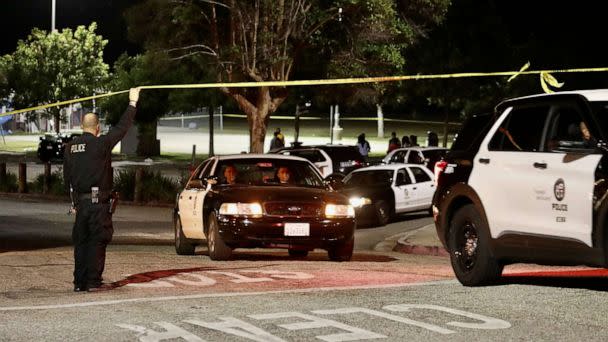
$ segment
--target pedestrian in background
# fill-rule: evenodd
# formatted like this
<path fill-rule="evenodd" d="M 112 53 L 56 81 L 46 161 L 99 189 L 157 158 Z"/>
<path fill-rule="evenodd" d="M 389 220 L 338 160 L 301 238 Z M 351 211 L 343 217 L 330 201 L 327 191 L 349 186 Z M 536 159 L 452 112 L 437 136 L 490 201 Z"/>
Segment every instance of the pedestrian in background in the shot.
<path fill-rule="evenodd" d="M 403 147 L 410 147 L 411 145 L 411 143 L 409 137 L 406 135 L 405 134 L 402 138 L 401 145 Z"/>
<path fill-rule="evenodd" d="M 387 153 L 388 153 L 396 149 L 401 147 L 401 143 L 399 139 L 397 138 L 396 133 L 397 132 L 393 132 L 391 133 L 391 137 L 389 140 L 388 144 L 388 148 Z"/>
<path fill-rule="evenodd" d="M 273 137 L 270 143 L 270 148 L 269 152 L 272 152 L 281 148 L 285 146 L 284 141 L 284 137 L 282 133 L 280 128 L 276 128 L 273 134 Z"/>
<path fill-rule="evenodd" d="M 72 238 L 74 246 L 74 292 L 87 291 L 91 292 L 112 289 L 111 285 L 102 283 L 102 275 L 105 265 L 106 248 L 113 236 L 111 195 L 113 178 L 111 163 L 111 152 L 114 147 L 125 135 L 133 123 L 136 112 L 136 106 L 139 96 L 140 88 L 131 88 L 129 92 L 129 105 L 116 126 L 112 127 L 106 135 L 99 136 L 100 130 L 99 119 L 96 114 L 89 113 L 84 116 L 82 122 L 83 134 L 73 140 L 66 146 L 64 154 L 64 182 L 69 189 L 73 204 L 72 211 L 77 212 L 72 232 Z"/>
<path fill-rule="evenodd" d="M 365 139 L 365 133 L 361 133 L 358 137 L 357 146 L 359 150 L 359 152 L 363 157 L 365 161 L 367 161 L 368 155 L 371 149 L 369 142 Z"/>

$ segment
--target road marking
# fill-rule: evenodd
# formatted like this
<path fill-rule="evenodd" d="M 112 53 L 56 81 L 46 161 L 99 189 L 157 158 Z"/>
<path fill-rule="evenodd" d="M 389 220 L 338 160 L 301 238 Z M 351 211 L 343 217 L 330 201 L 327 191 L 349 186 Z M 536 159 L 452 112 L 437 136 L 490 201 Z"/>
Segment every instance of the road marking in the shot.
<path fill-rule="evenodd" d="M 334 333 L 323 335 L 316 335 L 314 338 L 329 342 L 335 342 L 377 339 L 388 339 L 388 336 L 333 320 L 300 312 L 292 311 L 274 313 L 246 315 L 250 318 L 257 320 L 279 320 L 284 323 L 275 323 L 276 326 L 290 331 L 327 328 Z M 214 321 L 204 321 L 197 319 L 187 319 L 182 322 L 218 332 L 259 342 L 286 342 L 282 338 L 238 318 L 230 316 L 216 317 Z M 436 305 L 422 304 L 398 304 L 396 305 L 387 305 L 381 308 L 388 311 L 409 312 L 413 309 L 440 311 L 436 318 L 442 316 L 441 312 L 465 317 L 483 321 L 483 324 L 474 323 L 448 322 L 444 324 L 467 329 L 506 329 L 511 327 L 510 322 L 469 312 Z M 137 340 L 149 342 L 182 338 L 187 341 L 197 342 L 206 341 L 200 337 L 177 325 L 167 322 L 153 322 L 166 330 L 158 331 L 141 325 L 123 324 L 115 324 L 115 326 L 135 332 Z M 329 315 L 363 313 L 429 330 L 436 333 L 445 334 L 451 334 L 457 332 L 432 324 L 413 320 L 377 310 L 359 307 L 348 307 L 328 310 L 312 310 L 312 314 Z M 347 332 L 335 333 L 336 329 Z M 214 319 L 205 316 L 205 320 Z"/>
<path fill-rule="evenodd" d="M 59 309 L 113 305 L 131 303 L 169 301 L 208 298 L 235 297 L 255 296 L 260 295 L 276 294 L 326 292 L 335 291 L 361 290 L 422 286 L 431 286 L 453 284 L 457 284 L 457 280 L 443 280 L 441 281 L 436 281 L 417 283 L 402 283 L 374 285 L 347 286 L 327 287 L 301 289 L 283 290 L 259 291 L 255 292 L 221 293 L 175 296 L 153 297 L 144 297 L 112 300 L 85 302 L 77 303 L 27 306 L 0 307 L 0 312 L 9 311 L 16 311 L 39 310 Z"/>

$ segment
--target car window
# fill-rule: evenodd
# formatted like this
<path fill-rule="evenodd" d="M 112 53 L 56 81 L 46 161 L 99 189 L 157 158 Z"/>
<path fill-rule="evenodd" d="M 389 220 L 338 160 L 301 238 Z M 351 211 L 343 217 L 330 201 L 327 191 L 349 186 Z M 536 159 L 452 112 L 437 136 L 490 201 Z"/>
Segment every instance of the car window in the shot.
<path fill-rule="evenodd" d="M 399 152 L 395 152 L 390 160 L 390 162 L 395 163 L 402 163 L 404 162 L 404 158 L 407 151 L 397 151 Z"/>
<path fill-rule="evenodd" d="M 416 182 L 417 183 L 426 182 L 431 180 L 430 176 L 421 168 L 419 167 L 410 167 L 410 170 L 412 173 Z"/>
<path fill-rule="evenodd" d="M 316 168 L 308 162 L 296 160 L 269 158 L 246 158 L 244 159 L 235 159 L 221 160 L 218 164 L 216 168 L 215 174 L 218 178 L 220 185 L 226 185 L 241 184 L 261 186 L 272 185 L 283 185 L 324 188 L 325 186 Z"/>
<path fill-rule="evenodd" d="M 587 128 L 587 124 L 584 121 L 579 109 L 575 105 L 562 104 L 552 106 L 550 118 L 548 122 L 547 132 L 544 145 L 544 150 L 548 152 L 559 152 L 575 150 L 586 150 L 595 148 L 594 140 Z"/>
<path fill-rule="evenodd" d="M 319 150 L 293 150 L 289 151 L 284 151 L 280 153 L 284 155 L 289 155 L 301 157 L 306 159 L 314 163 L 326 161 L 326 159 L 323 155 Z"/>
<path fill-rule="evenodd" d="M 362 161 L 363 159 L 356 146 L 335 146 L 331 147 L 319 147 L 327 153 L 332 160 L 337 161 L 353 160 Z"/>
<path fill-rule="evenodd" d="M 399 186 L 411 184 L 413 183 L 406 169 L 407 168 L 402 168 L 398 170 L 396 174 L 396 183 L 399 179 L 403 179 L 404 181 L 404 183 L 399 185 Z"/>
<path fill-rule="evenodd" d="M 208 159 L 206 160 L 198 166 L 198 168 L 194 171 L 192 179 L 202 179 L 202 175 L 205 170 L 206 167 L 210 165 L 211 159 Z"/>
<path fill-rule="evenodd" d="M 407 158 L 407 163 L 418 164 L 419 164 L 423 163 L 423 159 L 418 151 L 411 150 Z"/>
<path fill-rule="evenodd" d="M 451 149 L 453 151 L 457 151 L 478 150 L 479 146 L 494 122 L 492 114 L 477 114 L 471 116 L 464 122 L 460 131 L 459 131 L 454 139 Z"/>
<path fill-rule="evenodd" d="M 350 187 L 357 186 L 382 185 L 389 185 L 392 183 L 393 171 L 391 170 L 366 170 L 368 171 L 353 172 L 347 176 L 344 180 L 345 185 Z"/>
<path fill-rule="evenodd" d="M 516 151 L 529 152 L 540 151 L 542 147 L 541 139 L 546 119 L 549 113 L 549 106 L 533 106 L 531 107 L 513 108 L 495 133 L 490 142 L 488 149 L 492 151 Z"/>

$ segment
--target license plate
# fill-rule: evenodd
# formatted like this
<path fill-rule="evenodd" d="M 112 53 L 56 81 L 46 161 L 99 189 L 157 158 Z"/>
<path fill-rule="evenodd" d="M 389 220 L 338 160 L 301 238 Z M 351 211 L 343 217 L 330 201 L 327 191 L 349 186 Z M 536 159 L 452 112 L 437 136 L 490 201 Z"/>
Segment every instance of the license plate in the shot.
<path fill-rule="evenodd" d="M 46 146 L 47 151 L 48 150 L 52 150 L 54 148 L 51 146 Z"/>
<path fill-rule="evenodd" d="M 353 162 L 351 161 L 342 161 L 344 162 L 340 162 L 340 167 L 348 167 L 353 165 Z"/>
<path fill-rule="evenodd" d="M 284 226 L 284 235 L 287 236 L 309 236 L 310 234 L 310 228 L 309 223 L 285 223 Z"/>

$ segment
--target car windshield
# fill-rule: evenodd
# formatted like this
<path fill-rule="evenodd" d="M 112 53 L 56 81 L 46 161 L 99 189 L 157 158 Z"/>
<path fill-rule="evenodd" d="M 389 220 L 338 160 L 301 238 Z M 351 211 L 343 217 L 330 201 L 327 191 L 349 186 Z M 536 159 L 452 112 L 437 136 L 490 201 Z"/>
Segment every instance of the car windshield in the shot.
<path fill-rule="evenodd" d="M 345 185 L 350 187 L 354 186 L 375 185 L 390 185 L 392 182 L 393 170 L 370 170 L 366 171 L 354 172 L 348 175 L 344 180 Z"/>
<path fill-rule="evenodd" d="M 324 183 L 317 171 L 310 163 L 304 161 L 283 159 L 267 158 L 246 158 L 242 159 L 235 159 L 221 160 L 216 167 L 215 174 L 218 178 L 219 185 L 255 185 L 259 186 L 270 185 L 278 185 L 321 188 L 325 187 Z"/>

